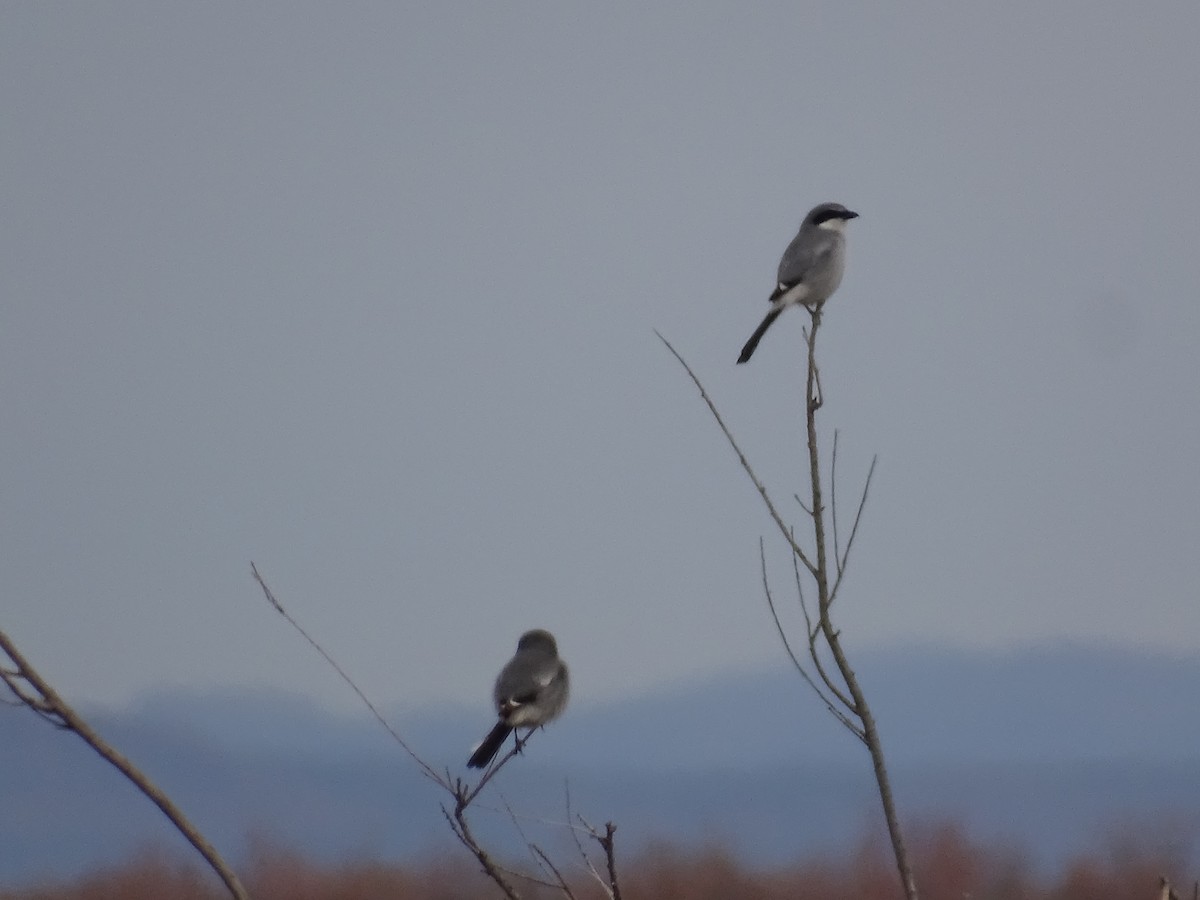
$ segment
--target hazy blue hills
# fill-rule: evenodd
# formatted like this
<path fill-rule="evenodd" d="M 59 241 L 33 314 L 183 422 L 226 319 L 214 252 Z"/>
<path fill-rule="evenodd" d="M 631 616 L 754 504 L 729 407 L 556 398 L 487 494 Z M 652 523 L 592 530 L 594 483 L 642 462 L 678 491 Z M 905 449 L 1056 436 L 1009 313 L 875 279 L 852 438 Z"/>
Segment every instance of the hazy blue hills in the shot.
<path fill-rule="evenodd" d="M 1050 865 L 1123 829 L 1151 841 L 1190 841 L 1200 829 L 1200 660 L 1137 651 L 1050 645 L 1002 655 L 965 654 L 932 647 L 863 654 L 859 672 L 876 710 L 904 814 L 915 821 L 954 819 L 978 834 L 1022 847 Z M 615 820 L 628 853 L 659 837 L 688 845 L 712 840 L 729 845 L 751 861 L 772 863 L 807 855 L 849 851 L 879 819 L 866 751 L 830 719 L 796 675 L 781 664 L 771 672 L 735 675 L 670 688 L 618 703 L 590 704 L 579 690 L 573 708 L 495 781 L 498 792 L 520 813 L 561 820 L 567 780 L 574 808 L 595 821 Z M 251 835 L 287 845 L 321 861 L 363 856 L 408 860 L 434 852 L 456 852 L 437 806 L 442 798 L 369 716 L 333 716 L 301 698 L 274 694 L 163 694 L 118 713 L 92 713 L 93 725 L 165 788 L 219 847 L 237 859 Z M 149 842 L 182 847 L 158 812 L 74 736 L 54 729 L 27 711 L 1 707 L 0 732 L 0 886 L 114 862 Z M 474 709 L 423 710 L 393 717 L 415 748 L 434 764 L 461 773 L 464 758 L 488 724 L 483 703 Z M 507 813 L 479 810 L 478 830 L 505 848 L 518 848 Z"/>

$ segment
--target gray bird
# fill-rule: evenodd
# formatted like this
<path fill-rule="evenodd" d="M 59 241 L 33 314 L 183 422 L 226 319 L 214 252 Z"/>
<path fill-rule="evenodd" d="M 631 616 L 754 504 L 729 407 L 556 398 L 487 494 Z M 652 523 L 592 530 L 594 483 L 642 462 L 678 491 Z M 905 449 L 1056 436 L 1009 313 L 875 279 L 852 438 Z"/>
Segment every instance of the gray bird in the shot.
<path fill-rule="evenodd" d="M 569 671 L 558 655 L 555 638 L 548 631 L 537 629 L 525 632 L 520 638 L 515 654 L 501 670 L 494 685 L 493 698 L 500 720 L 471 756 L 467 764 L 469 768 L 485 768 L 490 764 L 509 735 L 516 727 L 527 727 L 530 731 L 546 724 L 561 714 L 567 704 L 569 693 Z"/>
<path fill-rule="evenodd" d="M 846 222 L 859 215 L 839 204 L 830 202 L 817 205 L 805 217 L 796 235 L 784 252 L 778 268 L 777 286 L 769 298 L 772 308 L 744 346 L 738 359 L 739 364 L 749 360 L 766 331 L 788 306 L 800 304 L 813 308 L 823 304 L 837 289 L 842 279 L 845 255 L 845 240 L 843 232 Z"/>

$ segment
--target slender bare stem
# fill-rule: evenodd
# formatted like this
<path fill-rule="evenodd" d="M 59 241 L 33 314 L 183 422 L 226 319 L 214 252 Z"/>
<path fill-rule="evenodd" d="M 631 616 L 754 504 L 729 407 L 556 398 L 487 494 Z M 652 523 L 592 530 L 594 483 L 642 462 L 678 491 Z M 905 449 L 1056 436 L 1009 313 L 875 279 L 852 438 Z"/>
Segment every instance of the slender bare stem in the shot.
<path fill-rule="evenodd" d="M 569 782 L 564 782 L 564 790 L 567 821 L 570 835 L 586 869 L 601 889 L 610 900 L 614 898 L 612 884 L 615 880 L 615 873 L 607 880 L 597 869 L 590 856 L 584 847 L 579 837 L 580 828 L 588 832 L 589 836 L 596 838 L 596 832 L 581 816 L 575 817 L 572 812 L 569 786 Z M 574 818 L 578 818 L 579 826 L 573 824 Z"/>
<path fill-rule="evenodd" d="M 813 624 L 808 607 L 803 588 L 803 583 L 800 572 L 799 563 L 794 553 L 792 556 L 793 568 L 798 599 L 806 625 L 806 631 L 811 634 L 814 630 Z M 762 541 L 760 537 L 760 549 L 762 545 Z"/>
<path fill-rule="evenodd" d="M 442 811 L 456 837 L 478 861 L 484 872 L 502 891 L 509 900 L 520 900 L 520 894 L 506 876 L 505 870 L 495 862 L 487 851 L 475 838 L 465 814 L 469 803 L 467 787 L 460 779 L 451 789 L 456 799 L 453 813 L 442 804 Z"/>
<path fill-rule="evenodd" d="M 806 426 L 811 488 L 811 502 L 815 544 L 817 549 L 816 576 L 818 591 L 819 622 L 828 647 L 845 682 L 856 714 L 862 725 L 863 738 L 868 747 L 899 875 L 907 900 L 917 900 L 918 894 L 896 809 L 881 742 L 872 713 L 840 641 L 840 633 L 834 626 L 830 617 L 831 596 L 825 547 L 826 541 L 824 524 L 816 416 L 822 402 L 814 393 L 818 378 L 815 351 L 817 335 L 821 321 L 821 309 L 811 309 L 812 327 L 807 336 L 808 372 L 806 382 Z M 860 508 L 865 502 L 865 492 Z"/>
<path fill-rule="evenodd" d="M 833 680 L 821 658 L 818 642 L 822 634 L 820 621 L 814 624 L 810 618 L 804 598 L 802 578 L 798 564 L 793 557 L 793 571 L 798 595 L 800 599 L 806 622 L 806 632 L 810 657 L 819 676 L 828 689 L 851 715 L 858 715 L 853 702 L 839 685 Z M 843 721 L 839 719 L 860 741 L 864 737 L 860 727 L 847 720 Z"/>
<path fill-rule="evenodd" d="M 97 753 L 113 766 L 159 808 L 172 824 L 208 863 L 235 900 L 249 900 L 249 896 L 234 872 L 201 833 L 161 789 L 126 757 L 105 741 L 55 690 L 24 657 L 6 634 L 0 630 L 0 647 L 13 663 L 13 668 L 0 668 L 0 678 L 20 701 L 57 726 L 75 733 Z"/>
<path fill-rule="evenodd" d="M 392 726 L 344 669 L 299 623 L 282 605 L 252 561 L 252 573 L 269 603 L 319 654 L 354 692 L 379 723 L 418 766 L 423 774 L 454 797 L 453 811 L 442 804 L 442 812 L 455 836 L 475 857 L 485 872 L 510 900 L 519 900 L 520 896 L 509 877 L 516 878 L 565 892 L 570 898 L 570 890 L 557 871 L 551 867 L 559 882 L 547 881 L 512 871 L 495 861 L 483 846 L 475 839 L 466 816 L 466 811 L 484 788 L 508 762 L 520 753 L 534 732 L 530 731 L 523 736 L 516 734 L 512 747 L 489 766 L 473 786 L 451 775 L 448 768 L 443 776 L 436 771 L 412 749 L 396 728 Z M 541 851 L 522 836 L 530 850 L 541 856 Z"/>
<path fill-rule="evenodd" d="M 471 791 L 467 794 L 466 801 L 468 805 L 480 794 L 483 789 L 510 760 L 521 754 L 526 744 L 532 737 L 536 730 L 531 730 L 523 738 L 514 732 L 514 746 L 489 766 Z"/>
<path fill-rule="evenodd" d="M 542 871 L 547 876 L 551 874 L 535 852 L 535 845 L 530 841 L 515 812 L 505 798 L 501 796 L 501 801 L 514 828 L 530 852 L 531 857 L 535 863 Z M 557 888 L 556 884 L 547 880 L 538 879 L 510 869 L 504 869 L 511 875 L 551 888 Z"/>
<path fill-rule="evenodd" d="M 591 836 L 600 846 L 604 852 L 608 877 L 607 889 L 611 900 L 623 900 L 617 873 L 617 866 L 615 852 L 615 833 L 617 826 L 611 821 L 606 823 L 603 835 L 597 829 L 580 816 L 579 820 L 585 827 Z"/>
<path fill-rule="evenodd" d="M 815 574 L 816 568 L 802 548 L 794 542 L 789 528 L 776 508 L 764 484 L 760 481 L 704 387 L 690 366 L 661 333 L 654 332 L 685 370 L 695 385 L 747 474 L 764 501 L 772 518 L 791 547 L 808 569 Z"/>
<path fill-rule="evenodd" d="M 570 887 L 557 867 L 546 853 L 539 846 L 530 844 L 532 850 L 536 855 L 550 870 L 553 874 L 557 882 L 558 889 L 570 900 L 575 900 L 575 896 Z"/>
<path fill-rule="evenodd" d="M 763 587 L 775 626 L 787 653 L 797 671 L 818 697 L 828 710 L 838 721 L 857 735 L 859 732 L 857 728 L 844 712 L 835 705 L 834 700 L 828 697 L 808 672 L 792 649 L 789 640 L 778 616 L 766 571 L 765 550 L 760 537 L 760 558 Z"/>
<path fill-rule="evenodd" d="M 834 555 L 838 579 L 842 574 L 842 565 L 839 538 L 838 520 L 837 485 L 837 468 L 839 432 L 835 428 L 831 456 L 830 489 L 831 493 L 831 514 L 833 531 Z"/>
<path fill-rule="evenodd" d="M 836 599 L 846 568 L 850 552 L 855 540 L 872 481 L 878 458 L 876 454 L 872 460 L 864 485 L 852 527 L 843 556 L 838 561 L 836 578 L 830 594 L 830 604 Z"/>
<path fill-rule="evenodd" d="M 824 394 L 815 351 L 822 314 L 821 307 L 810 309 L 811 324 L 803 330 L 806 347 L 805 403 L 806 442 L 810 497 L 807 503 L 798 495 L 794 496 L 812 523 L 815 550 L 811 556 L 802 549 L 790 527 L 784 523 L 765 486 L 760 482 L 694 371 L 666 339 L 657 335 L 688 373 L 763 500 L 769 512 L 793 552 L 793 566 L 801 608 L 804 614 L 810 658 L 825 690 L 809 674 L 794 651 L 781 624 L 767 581 L 764 550 L 760 539 L 760 561 L 768 607 L 789 657 L 813 690 L 840 722 L 868 747 L 900 879 L 907 900 L 918 900 L 917 890 L 900 827 L 877 726 L 865 696 L 843 648 L 840 633 L 831 619 L 831 607 L 844 578 L 850 552 L 856 538 L 876 464 L 873 460 L 844 550 L 841 545 L 836 498 L 838 435 L 835 431 L 831 462 L 831 483 L 832 577 L 829 556 L 816 413 L 824 404 Z M 810 615 L 800 572 L 801 565 L 813 579 L 817 592 L 815 615 Z M 822 663 L 821 644 L 827 649 L 844 689 L 834 680 L 833 672 Z"/>
<path fill-rule="evenodd" d="M 391 725 L 374 704 L 337 662 L 279 602 L 252 560 L 251 567 L 253 576 L 271 605 L 318 653 L 346 684 L 350 687 L 379 723 L 418 766 L 424 774 L 436 783 L 450 791 L 450 785 L 410 747 L 395 727 Z"/>

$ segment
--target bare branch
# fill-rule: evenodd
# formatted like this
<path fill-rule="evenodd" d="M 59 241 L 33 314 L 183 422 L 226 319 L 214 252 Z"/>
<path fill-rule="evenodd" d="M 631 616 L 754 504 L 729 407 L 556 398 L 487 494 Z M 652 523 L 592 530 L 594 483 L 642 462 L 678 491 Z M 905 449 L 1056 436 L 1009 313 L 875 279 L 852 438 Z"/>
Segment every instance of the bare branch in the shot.
<path fill-rule="evenodd" d="M 554 882 L 523 872 L 512 869 L 504 865 L 498 863 L 494 863 L 497 870 L 515 879 L 519 879 L 526 883 L 553 890 L 559 890 L 559 885 Z"/>
<path fill-rule="evenodd" d="M 523 842 L 531 853 L 531 857 L 538 866 L 542 869 L 544 874 L 549 874 L 536 855 L 533 854 L 533 844 L 529 839 L 519 821 L 514 811 L 505 797 L 501 796 L 501 801 L 515 829 Z M 553 883 L 538 881 L 543 885 L 551 887 L 556 887 Z M 512 872 L 509 870 L 511 874 L 521 877 L 519 873 Z"/>
<path fill-rule="evenodd" d="M 779 635 L 793 664 L 803 679 L 810 687 L 833 716 L 844 726 L 857 735 L 858 729 L 842 710 L 836 707 L 834 701 L 826 695 L 804 667 L 794 652 L 779 619 L 770 588 L 767 574 L 763 542 L 760 537 L 760 558 L 763 587 L 771 614 Z"/>
<path fill-rule="evenodd" d="M 610 821 L 605 826 L 606 831 L 604 838 L 597 838 L 605 852 L 606 864 L 611 886 L 611 897 L 615 900 L 623 900 L 618 879 L 615 852 L 615 833 L 616 827 L 614 823 Z"/>
<path fill-rule="evenodd" d="M 567 823 L 542 817 L 517 813 L 505 799 L 501 797 L 502 806 L 538 868 L 545 874 L 546 878 L 542 878 L 509 867 L 498 862 L 492 861 L 496 869 L 504 874 L 527 883 L 558 891 L 562 889 L 557 882 L 548 880 L 553 875 L 534 853 L 535 845 L 528 837 L 520 823 L 523 819 L 553 826 L 565 826 Z M 499 807 L 480 805 L 473 802 L 468 797 L 466 806 L 495 813 L 502 812 Z M 456 825 L 452 822 L 452 828 L 457 829 Z"/>
<path fill-rule="evenodd" d="M 544 851 L 536 845 L 530 845 L 532 850 L 553 873 L 557 881 L 557 886 L 562 893 L 570 900 L 575 900 L 575 896 L 559 870 Z"/>
<path fill-rule="evenodd" d="M 596 868 L 590 856 L 583 846 L 578 834 L 580 826 L 573 825 L 573 819 L 577 817 L 581 827 L 594 837 L 594 831 L 581 816 L 575 817 L 572 814 L 569 785 L 569 781 L 564 781 L 564 790 L 568 829 L 574 844 L 588 872 L 605 893 L 609 900 L 613 900 L 613 894 L 610 881 L 605 879 Z"/>
<path fill-rule="evenodd" d="M 824 700 L 824 696 L 816 684 L 812 681 L 804 667 L 793 651 L 789 640 L 780 620 L 773 600 L 766 568 L 764 542 L 760 535 L 760 566 L 761 576 L 764 592 L 772 618 L 778 634 L 793 665 L 802 676 Z"/>
<path fill-rule="evenodd" d="M 67 727 L 61 717 L 57 714 L 52 705 L 38 695 L 35 691 L 31 692 L 26 679 L 19 669 L 6 669 L 0 669 L 0 678 L 13 695 L 14 699 L 3 701 L 8 705 L 19 707 L 27 707 L 54 727 L 62 729 Z"/>
<path fill-rule="evenodd" d="M 812 354 L 810 352 L 808 370 L 812 380 L 808 394 L 807 406 L 813 411 L 819 410 L 823 405 L 823 392 L 821 387 L 819 369 Z M 806 343 L 811 350 L 815 345 L 815 336 L 820 324 L 823 304 L 809 309 L 813 327 L 803 329 L 803 335 Z"/>
<path fill-rule="evenodd" d="M 849 693 L 856 715 L 861 723 L 863 738 L 869 752 L 900 879 L 907 900 L 917 900 L 918 894 L 914 877 L 900 826 L 882 747 L 874 719 L 865 697 L 840 643 L 840 635 L 830 619 L 830 609 L 833 596 L 829 584 L 821 493 L 820 465 L 815 415 L 821 403 L 814 395 L 814 385 L 818 379 L 815 352 L 816 335 L 821 321 L 820 307 L 810 310 L 812 328 L 808 335 L 808 357 L 806 426 L 812 497 L 814 536 L 817 552 L 816 568 L 814 575 L 818 589 L 818 609 L 821 631 Z M 865 505 L 865 490 L 860 509 Z"/>
<path fill-rule="evenodd" d="M 467 804 L 467 792 L 465 784 L 460 780 L 451 788 L 456 800 L 453 814 L 442 804 L 441 809 L 456 837 L 475 857 L 488 877 L 495 882 L 509 900 L 520 900 L 521 895 L 505 876 L 505 872 L 492 859 L 490 855 L 475 839 L 465 815 Z"/>
<path fill-rule="evenodd" d="M 872 460 L 864 486 L 858 507 L 844 554 L 838 563 L 836 580 L 830 593 L 830 604 L 836 599 L 843 577 L 850 552 L 857 534 L 864 508 L 867 501 L 869 490 L 878 459 L 876 454 Z"/>
<path fill-rule="evenodd" d="M 20 701 L 52 723 L 75 733 L 97 753 L 113 766 L 159 808 L 172 824 L 197 851 L 219 877 L 234 900 L 250 900 L 236 875 L 215 849 L 166 794 L 129 760 L 99 736 L 28 662 L 5 633 L 0 630 L 0 647 L 13 663 L 14 669 L 2 669 L 3 681 Z M 29 687 L 18 687 L 22 682 Z"/>
<path fill-rule="evenodd" d="M 820 621 L 814 624 L 810 618 L 804 598 L 803 584 L 799 568 L 793 559 L 793 568 L 795 583 L 805 618 L 810 657 L 819 676 L 828 689 L 850 715 L 857 715 L 857 711 L 853 702 L 844 692 L 842 688 L 832 679 L 821 659 L 817 642 L 822 633 Z M 863 731 L 849 719 L 838 715 L 839 720 L 857 739 L 864 740 Z"/>
<path fill-rule="evenodd" d="M 801 608 L 805 622 L 806 630 L 810 643 L 819 631 L 819 624 L 814 626 L 805 597 L 799 566 L 794 554 L 793 553 L 792 559 L 795 582 L 799 604 Z"/>
<path fill-rule="evenodd" d="M 455 778 L 447 767 L 444 775 L 438 773 L 416 753 L 340 665 L 298 622 L 282 605 L 252 561 L 252 573 L 268 602 L 320 655 L 354 692 L 379 723 L 419 767 L 424 775 L 448 792 L 454 799 L 453 812 L 443 804 L 441 809 L 456 838 L 474 855 L 488 877 L 492 879 L 510 900 L 517 900 L 520 896 L 510 878 L 518 878 L 530 883 L 564 892 L 568 898 L 572 897 L 569 886 L 550 862 L 545 860 L 556 881 L 545 880 L 509 869 L 497 862 L 475 838 L 466 817 L 466 811 L 486 786 L 511 759 L 520 754 L 535 731 L 530 729 L 523 736 L 517 731 L 512 747 L 490 765 L 472 787 L 459 778 Z M 537 862 L 545 857 L 540 849 L 526 838 L 518 824 L 517 829 Z M 510 816 L 516 824 L 515 813 L 509 808 Z"/>
<path fill-rule="evenodd" d="M 662 334 L 655 329 L 655 333 L 682 366 L 698 389 L 703 399 L 729 443 L 735 452 L 741 464 L 765 503 L 770 514 L 786 540 L 790 543 L 793 550 L 809 570 L 815 574 L 817 568 L 809 559 L 802 548 L 792 540 L 790 530 L 777 510 L 764 484 L 760 481 L 740 447 L 725 423 L 703 385 L 688 363 Z"/>
<path fill-rule="evenodd" d="M 527 732 L 523 738 L 514 730 L 514 746 L 502 756 L 491 763 L 474 787 L 466 796 L 466 805 L 470 804 L 480 793 L 487 783 L 511 760 L 522 753 L 526 744 L 532 737 L 536 729 Z"/>
<path fill-rule="evenodd" d="M 611 900 L 623 900 L 617 874 L 617 868 L 615 856 L 615 837 L 616 825 L 610 821 L 605 824 L 605 833 L 601 834 L 595 827 L 579 816 L 579 820 L 585 827 L 591 836 L 601 847 L 604 851 L 608 876 L 608 892 Z"/>
<path fill-rule="evenodd" d="M 801 662 L 786 637 L 769 590 L 763 545 L 760 539 L 760 555 L 765 593 L 775 626 L 794 665 L 844 726 L 865 744 L 870 755 L 888 831 L 906 900 L 918 900 L 918 893 L 901 832 L 879 735 L 870 709 L 841 644 L 841 635 L 831 620 L 831 608 L 845 572 L 861 519 L 876 461 L 872 464 L 846 545 L 842 548 L 836 495 L 839 434 L 834 432 L 830 481 L 833 577 L 830 570 L 816 414 L 824 405 L 824 393 L 816 357 L 816 341 L 822 319 L 822 306 L 808 308 L 811 322 L 804 330 L 806 365 L 804 410 L 810 497 L 807 505 L 796 493 L 795 500 L 808 513 L 813 529 L 814 556 L 805 555 L 794 535 L 783 521 L 693 370 L 665 338 L 659 337 L 688 373 L 761 496 L 793 553 L 793 567 L 812 663 L 824 688 L 820 687 Z M 801 563 L 813 580 L 816 589 L 815 616 L 810 614 L 800 570 Z M 832 658 L 833 666 L 827 669 L 822 660 L 822 644 Z M 836 667 L 841 683 L 835 682 L 832 668 Z"/>
<path fill-rule="evenodd" d="M 507 869 L 509 874 L 545 888 L 560 890 L 570 898 L 574 900 L 575 896 L 571 891 L 569 884 L 564 881 L 563 875 L 546 855 L 542 848 L 530 841 L 517 817 L 516 813 L 509 804 L 508 800 L 504 800 L 504 809 L 509 813 L 509 819 L 529 851 L 529 856 L 533 858 L 534 862 L 544 875 L 553 875 L 556 881 L 544 880 Z"/>
<path fill-rule="evenodd" d="M 831 469 L 830 480 L 831 502 L 831 512 L 834 547 L 834 557 L 839 580 L 842 573 L 842 566 L 839 540 L 838 517 L 838 506 L 836 494 L 837 486 L 837 465 L 839 432 L 835 428 L 831 456 Z"/>
<path fill-rule="evenodd" d="M 416 753 L 339 664 L 298 622 L 279 602 L 252 560 L 251 565 L 253 577 L 259 585 L 269 603 L 322 657 L 354 692 L 379 723 L 418 766 L 427 777 L 447 790 L 454 793 L 448 779 L 444 779 Z"/>

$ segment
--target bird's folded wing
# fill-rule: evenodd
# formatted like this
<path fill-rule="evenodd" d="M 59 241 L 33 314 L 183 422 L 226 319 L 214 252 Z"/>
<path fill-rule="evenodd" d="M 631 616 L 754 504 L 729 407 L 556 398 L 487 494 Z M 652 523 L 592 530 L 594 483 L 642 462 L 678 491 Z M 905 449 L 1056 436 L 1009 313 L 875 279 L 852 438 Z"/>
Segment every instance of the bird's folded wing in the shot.
<path fill-rule="evenodd" d="M 781 260 L 777 276 L 778 284 L 777 293 L 782 293 L 785 286 L 792 286 L 806 280 L 815 268 L 825 265 L 835 252 L 836 241 L 829 239 L 815 241 L 811 239 L 801 241 L 799 237 L 790 244 Z"/>

